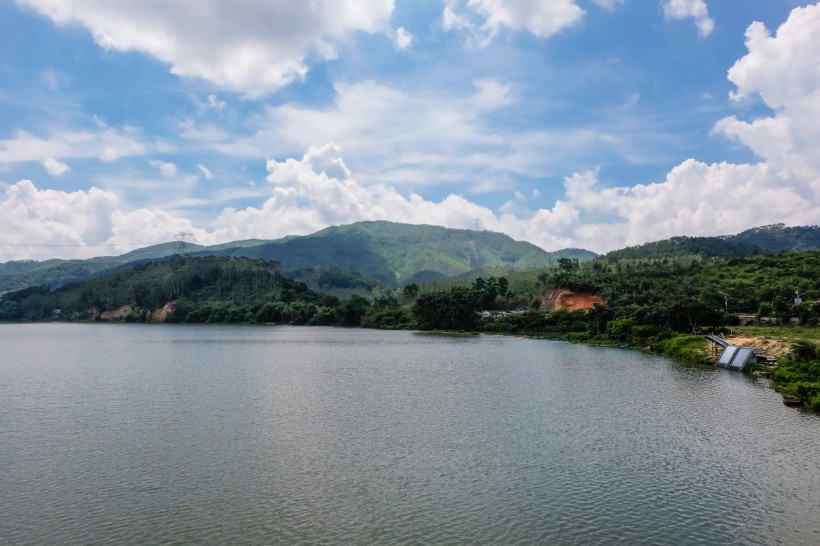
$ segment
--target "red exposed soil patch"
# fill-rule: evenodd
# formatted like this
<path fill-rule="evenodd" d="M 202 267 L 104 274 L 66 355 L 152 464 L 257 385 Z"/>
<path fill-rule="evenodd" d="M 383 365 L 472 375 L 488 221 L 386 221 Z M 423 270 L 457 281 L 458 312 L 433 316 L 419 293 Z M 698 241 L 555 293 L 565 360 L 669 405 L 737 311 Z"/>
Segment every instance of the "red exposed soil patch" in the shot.
<path fill-rule="evenodd" d="M 167 316 L 174 308 L 176 302 L 174 301 L 167 304 L 161 308 L 156 310 L 151 313 L 150 320 L 152 322 L 165 322 Z"/>
<path fill-rule="evenodd" d="M 128 305 L 126 305 L 114 310 L 102 312 L 99 316 L 100 320 L 108 321 L 121 319 L 130 313 L 132 308 Z"/>
<path fill-rule="evenodd" d="M 588 293 L 578 293 L 567 290 L 557 289 L 552 289 L 544 294 L 541 298 L 539 308 L 544 311 L 564 310 L 571 311 L 591 309 L 594 305 L 598 304 L 605 305 L 605 300 L 599 296 Z"/>

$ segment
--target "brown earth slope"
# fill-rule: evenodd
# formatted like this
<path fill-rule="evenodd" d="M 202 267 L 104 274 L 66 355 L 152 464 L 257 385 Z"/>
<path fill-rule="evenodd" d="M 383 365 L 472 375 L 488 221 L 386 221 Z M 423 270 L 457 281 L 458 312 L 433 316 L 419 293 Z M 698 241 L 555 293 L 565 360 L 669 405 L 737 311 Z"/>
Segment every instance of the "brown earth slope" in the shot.
<path fill-rule="evenodd" d="M 577 293 L 569 290 L 559 289 L 553 289 L 546 292 L 540 300 L 539 309 L 546 311 L 564 310 L 571 311 L 591 309 L 596 304 L 605 304 L 605 300 L 599 296 L 589 293 Z"/>

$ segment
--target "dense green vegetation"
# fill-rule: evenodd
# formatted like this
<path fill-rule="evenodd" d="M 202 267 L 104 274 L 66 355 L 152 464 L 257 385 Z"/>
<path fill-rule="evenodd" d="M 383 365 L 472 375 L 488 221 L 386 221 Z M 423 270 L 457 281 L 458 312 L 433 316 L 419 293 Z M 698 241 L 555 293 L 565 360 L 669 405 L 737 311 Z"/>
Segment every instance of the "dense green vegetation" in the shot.
<path fill-rule="evenodd" d="M 733 236 L 725 237 L 727 241 L 738 244 L 753 245 L 765 252 L 797 252 L 820 249 L 820 226 L 785 227 L 782 223 L 750 229 Z"/>
<path fill-rule="evenodd" d="M 768 254 L 743 247 L 753 234 L 746 233 L 738 242 L 723 239 L 677 238 L 645 247 L 642 253 L 609 254 L 586 262 L 582 257 L 552 256 L 550 264 L 519 272 L 513 264 L 539 262 L 538 253 L 529 254 L 526 246 L 498 234 L 375 222 L 329 229 L 322 235 L 286 238 L 279 245 L 307 238 L 313 241 L 299 247 L 306 257 L 319 250 L 342 252 L 350 262 L 313 264 L 288 274 L 279 262 L 245 257 L 181 256 L 118 265 L 103 261 L 53 261 L 40 270 L 25 261 L 5 264 L 0 281 L 19 275 L 43 274 L 45 282 L 0 296 L 0 320 L 104 320 L 190 322 L 258 322 L 464 331 L 537 336 L 560 336 L 567 340 L 641 347 L 695 363 L 709 360 L 700 333 L 721 330 L 738 323 L 738 314 L 753 315 L 770 323 L 797 321 L 811 332 L 820 331 L 820 250 Z M 798 345 L 796 358 L 783 363 L 771 377 L 779 390 L 799 395 L 815 408 L 820 407 L 817 355 Z M 603 297 L 607 303 L 586 311 L 545 313 L 536 309 L 539 297 L 551 288 L 590 293 Z M 787 244 L 812 244 L 818 229 L 771 226 L 754 231 L 771 247 Z M 85 269 L 88 280 L 62 286 L 49 271 L 105 264 L 108 269 Z M 437 253 L 451 253 L 452 270 L 481 265 L 459 276 L 424 282 L 420 279 L 439 277 L 430 268 L 446 269 Z M 258 240 L 220 248 L 224 252 L 259 251 L 271 246 Z M 360 257 L 368 269 L 393 282 L 358 273 Z M 396 286 L 397 278 L 418 281 Z M 421 243 L 435 239 L 429 249 Z"/>
<path fill-rule="evenodd" d="M 799 341 L 792 346 L 794 351 L 792 358 L 782 359 L 771 375 L 774 387 L 781 392 L 797 396 L 803 400 L 810 408 L 816 411 L 820 411 L 820 347 L 806 341 Z"/>
<path fill-rule="evenodd" d="M 119 320 L 149 321 L 152 313 L 173 302 L 166 322 L 280 322 L 302 324 L 360 325 L 362 316 L 371 306 L 371 302 L 358 295 L 343 303 L 336 297 L 310 290 L 306 284 L 283 276 L 279 263 L 243 258 L 195 258 L 179 256 L 170 260 L 147 263 L 111 276 L 50 290 L 44 287 L 33 287 L 4 295 L 0 301 L 0 320 L 89 320 L 100 319 L 104 312 L 120 311 Z"/>
<path fill-rule="evenodd" d="M 238 241 L 205 247 L 189 243 L 185 250 L 189 255 L 243 257 L 279 261 L 290 277 L 300 277 L 297 272 L 320 266 L 334 267 L 347 273 L 357 273 L 394 288 L 412 283 L 421 284 L 458 279 L 468 282 L 478 277 L 507 276 L 514 285 L 520 272 L 554 266 L 563 258 L 585 262 L 595 257 L 594 253 L 581 249 L 566 249 L 555 252 L 547 252 L 533 245 L 513 240 L 502 234 L 484 231 L 450 229 L 434 226 L 418 226 L 384 222 L 361 222 L 350 225 L 331 227 L 308 236 L 287 237 L 273 241 L 255 240 Z M 752 229 L 737 235 L 724 237 L 680 237 L 616 251 L 606 255 L 611 260 L 645 260 L 688 256 L 709 257 L 745 257 L 752 254 L 820 249 L 820 226 L 790 227 L 775 225 Z M 13 261 L 0 264 L 0 294 L 28 287 L 45 285 L 53 288 L 105 275 L 152 260 L 167 258 L 180 252 L 180 246 L 173 242 L 141 248 L 122 255 L 81 260 Z M 309 279 L 300 279 L 313 285 Z"/>
<path fill-rule="evenodd" d="M 739 314 L 762 316 L 777 321 L 787 321 L 794 316 L 804 324 L 817 324 L 820 314 L 817 301 L 820 297 L 820 251 L 763 255 L 731 259 L 690 256 L 639 260 L 616 260 L 606 257 L 583 263 L 568 259 L 560 259 L 558 267 L 512 275 L 508 278 L 509 294 L 525 306 L 533 301 L 521 295 L 540 294 L 552 287 L 601 295 L 607 304 L 591 310 L 585 317 L 589 337 L 646 345 L 679 332 L 692 334 L 737 324 Z M 457 283 L 429 283 L 420 286 L 420 293 L 445 292 L 454 286 L 469 287 L 470 283 L 464 281 Z M 803 296 L 803 304 L 794 305 L 796 290 Z M 523 319 L 504 318 L 508 323 Z M 527 333 L 523 328 L 512 332 Z"/>
<path fill-rule="evenodd" d="M 474 288 L 462 285 L 423 294 L 414 307 L 420 328 L 479 330 L 490 333 L 541 335 L 561 335 L 568 340 L 644 347 L 667 356 L 695 363 L 712 363 L 701 333 L 723 330 L 738 323 L 738 313 L 755 315 L 760 319 L 785 324 L 797 319 L 805 327 L 769 326 L 765 328 L 766 335 L 781 334 L 793 328 L 797 335 L 818 337 L 820 330 L 820 251 L 763 255 L 729 259 L 686 256 L 671 259 L 617 260 L 607 256 L 584 264 L 568 259 L 560 259 L 558 267 L 543 271 L 537 276 L 541 288 L 562 288 L 603 295 L 608 304 L 596 306 L 587 313 L 560 311 L 547 314 L 533 310 L 517 313 L 486 316 L 480 321 L 464 312 L 465 305 L 484 310 Z M 820 410 L 820 353 L 813 343 L 793 340 L 794 359 L 784 359 L 771 375 L 776 388 L 782 392 L 797 395 L 815 410 Z M 800 304 L 795 301 L 796 292 L 803 296 Z"/>
<path fill-rule="evenodd" d="M 665 258 L 684 256 L 717 257 L 734 258 L 750 256 L 756 254 L 782 252 L 795 252 L 820 249 L 820 226 L 785 227 L 782 223 L 749 229 L 737 235 L 718 237 L 692 237 L 682 236 L 625 248 L 610 252 L 604 256 L 610 260 Z"/>
<path fill-rule="evenodd" d="M 372 283 L 398 288 L 406 284 L 448 279 L 456 275 L 485 276 L 493 273 L 470 274 L 477 270 L 513 272 L 552 266 L 559 257 L 570 257 L 584 261 L 596 257 L 594 253 L 580 249 L 547 252 L 529 243 L 516 241 L 505 235 L 486 231 L 458 230 L 435 226 L 409 225 L 386 222 L 362 222 L 344 226 L 331 227 L 307 236 L 291 236 L 272 241 L 249 240 L 204 247 L 188 243 L 185 253 L 198 257 L 212 256 L 253 258 L 279 262 L 288 276 L 298 278 L 315 287 L 312 268 L 329 268 L 371 279 Z M 53 288 L 107 274 L 151 260 L 167 258 L 181 251 L 178 243 L 166 243 L 133 251 L 121 256 L 95 258 L 88 260 L 63 260 L 11 262 L 0 264 L 0 294 L 32 286 L 44 285 Z M 340 292 L 341 297 L 350 297 L 349 293 Z"/>
<path fill-rule="evenodd" d="M 604 297 L 612 319 L 631 318 L 637 324 L 670 328 L 674 330 L 696 332 L 703 326 L 718 326 L 731 324 L 738 313 L 758 314 L 785 320 L 793 316 L 816 324 L 819 310 L 813 300 L 820 298 L 820 250 L 797 253 L 785 253 L 732 259 L 668 258 L 649 260 L 612 260 L 604 258 L 580 265 L 574 269 L 555 269 L 542 274 L 541 281 L 547 285 L 595 293 Z M 794 305 L 795 291 L 805 296 L 802 305 Z"/>
<path fill-rule="evenodd" d="M 590 259 L 596 255 L 588 251 L 575 249 L 550 253 L 532 244 L 515 240 L 501 233 L 446 228 L 428 225 L 412 225 L 381 221 L 374 221 L 327 228 L 311 235 L 285 238 L 241 251 L 241 255 L 279 261 L 288 272 L 318 265 L 337 267 L 345 271 L 355 271 L 396 288 L 404 285 L 445 279 L 483 268 L 500 267 L 512 270 L 523 270 L 552 266 L 565 252 L 581 259 Z M 225 249 L 218 255 L 237 255 L 237 251 Z"/>

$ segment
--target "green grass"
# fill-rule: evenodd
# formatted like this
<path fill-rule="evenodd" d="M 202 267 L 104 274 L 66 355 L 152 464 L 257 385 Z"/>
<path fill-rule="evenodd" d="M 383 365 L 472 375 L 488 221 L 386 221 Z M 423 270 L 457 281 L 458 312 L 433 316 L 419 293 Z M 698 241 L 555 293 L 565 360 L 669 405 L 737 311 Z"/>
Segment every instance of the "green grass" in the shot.
<path fill-rule="evenodd" d="M 702 336 L 698 335 L 681 334 L 671 338 L 656 342 L 652 347 L 653 351 L 657 352 L 671 358 L 684 361 L 689 363 L 706 364 L 714 363 L 709 354 L 707 345 L 704 341 Z"/>
<path fill-rule="evenodd" d="M 805 340 L 810 341 L 816 344 L 820 344 L 820 327 L 798 326 L 746 326 L 741 329 L 744 336 L 752 336 L 768 338 L 779 340 L 788 343 L 793 343 L 800 340 Z"/>

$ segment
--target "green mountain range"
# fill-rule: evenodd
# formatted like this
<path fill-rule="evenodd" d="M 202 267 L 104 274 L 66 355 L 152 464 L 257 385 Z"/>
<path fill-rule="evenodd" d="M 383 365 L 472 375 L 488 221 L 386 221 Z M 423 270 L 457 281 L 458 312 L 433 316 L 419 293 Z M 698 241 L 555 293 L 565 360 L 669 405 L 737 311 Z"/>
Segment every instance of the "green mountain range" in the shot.
<path fill-rule="evenodd" d="M 611 260 L 630 259 L 667 258 L 687 256 L 739 258 L 757 254 L 766 254 L 780 252 L 796 252 L 820 249 L 820 226 L 785 227 L 782 223 L 749 229 L 736 235 L 713 237 L 695 237 L 681 236 L 624 248 L 607 253 L 602 257 Z"/>
<path fill-rule="evenodd" d="M 317 266 L 332 266 L 344 271 L 354 271 L 394 287 L 459 276 L 475 270 L 494 268 L 519 271 L 554 266 L 560 257 L 573 257 L 583 261 L 594 258 L 596 254 L 585 250 L 570 249 L 554 252 L 548 252 L 530 243 L 517 241 L 501 233 L 446 228 L 435 226 L 401 224 L 383 221 L 373 221 L 330 227 L 306 236 L 285 238 L 251 247 L 193 251 L 190 255 L 242 256 L 277 261 L 289 272 Z"/>
<path fill-rule="evenodd" d="M 559 258 L 568 257 L 584 261 L 594 258 L 597 254 L 579 249 L 548 252 L 532 244 L 515 240 L 504 234 L 485 231 L 463 230 L 424 225 L 411 225 L 380 221 L 330 227 L 308 236 L 293 236 L 271 241 L 249 240 L 204 247 L 192 244 L 185 245 L 185 253 L 192 256 L 228 256 L 279 261 L 284 271 L 298 278 L 301 271 L 309 280 L 330 271 L 357 277 L 355 283 L 362 284 L 362 276 L 395 288 L 410 284 L 461 276 L 477 270 L 503 273 L 554 266 Z M 11 262 L 0 264 L 0 293 L 18 290 L 31 286 L 55 287 L 108 275 L 153 260 L 165 258 L 179 253 L 181 249 L 177 243 L 167 243 L 136 250 L 120 256 L 95 258 L 88 260 L 60 260 Z"/>
<path fill-rule="evenodd" d="M 515 240 L 501 233 L 447 228 L 427 225 L 412 225 L 378 221 L 330 227 L 306 236 L 290 236 L 275 240 L 246 240 L 210 246 L 188 244 L 183 248 L 177 243 L 168 243 L 146 247 L 118 256 L 76 260 L 14 261 L 0 264 L 0 294 L 34 286 L 56 287 L 109 275 L 155 260 L 168 258 L 182 252 L 192 256 L 220 256 L 253 258 L 279 262 L 284 272 L 317 288 L 371 288 L 379 284 L 398 289 L 408 284 L 504 275 L 555 266 L 561 257 L 583 262 L 595 258 L 596 254 L 580 248 L 548 252 L 532 244 Z M 736 235 L 717 237 L 677 237 L 613 251 L 598 259 L 612 260 L 691 256 L 736 258 L 759 254 L 820 249 L 820 226 L 785 227 L 782 223 L 748 230 Z"/>

